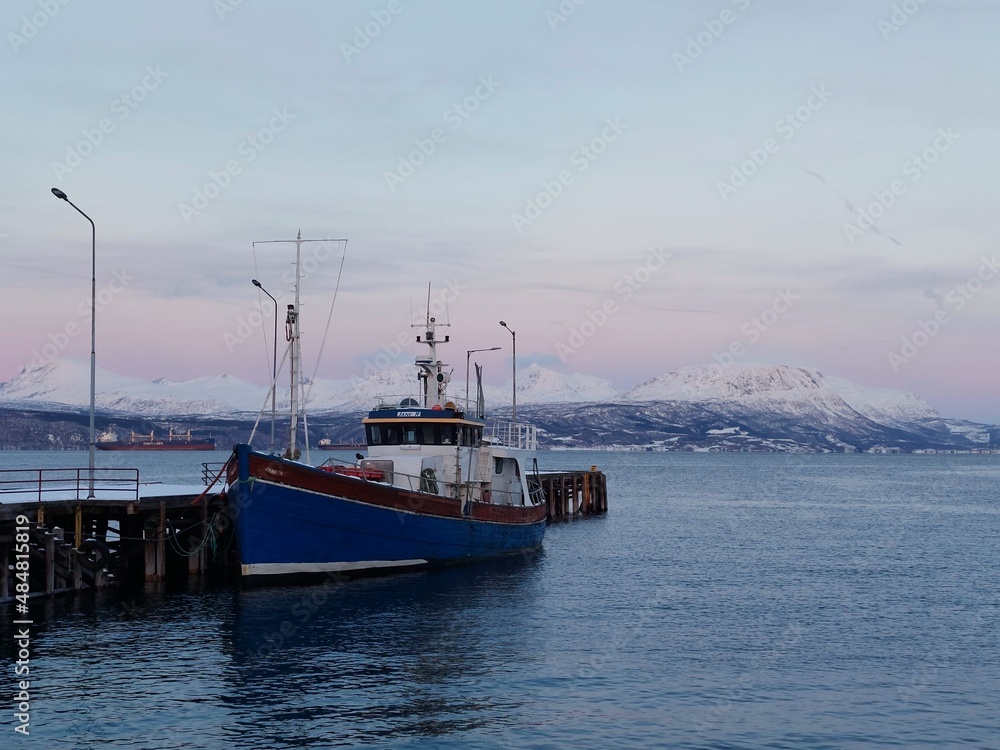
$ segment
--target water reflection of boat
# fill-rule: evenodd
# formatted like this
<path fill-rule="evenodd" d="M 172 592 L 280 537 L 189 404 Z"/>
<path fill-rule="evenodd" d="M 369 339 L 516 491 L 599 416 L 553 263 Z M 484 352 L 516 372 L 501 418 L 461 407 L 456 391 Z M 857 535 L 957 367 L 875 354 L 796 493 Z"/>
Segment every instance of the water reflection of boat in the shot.
<path fill-rule="evenodd" d="M 542 659 L 551 634 L 537 624 L 543 551 L 444 569 L 291 588 L 255 588 L 240 590 L 220 622 L 221 650 L 227 659 L 217 672 L 226 685 L 221 693 L 229 706 L 229 720 L 265 743 L 270 739 L 280 747 L 290 701 L 276 696 L 294 696 L 297 728 L 320 745 L 397 747 L 407 738 L 440 738 L 480 729 L 514 724 L 536 700 L 528 691 L 503 689 L 504 677 L 513 668 L 528 670 Z"/>

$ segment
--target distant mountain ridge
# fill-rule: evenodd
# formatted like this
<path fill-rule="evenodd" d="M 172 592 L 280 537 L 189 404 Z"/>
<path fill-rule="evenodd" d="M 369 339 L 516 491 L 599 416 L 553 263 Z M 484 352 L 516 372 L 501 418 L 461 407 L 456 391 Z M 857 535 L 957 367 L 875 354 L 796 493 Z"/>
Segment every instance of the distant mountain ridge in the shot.
<path fill-rule="evenodd" d="M 517 372 L 518 417 L 537 422 L 549 447 L 638 446 L 667 450 L 857 451 L 990 450 L 1000 447 L 1000 427 L 943 418 L 926 401 L 911 393 L 881 388 L 870 388 L 804 368 L 785 366 L 686 367 L 650 379 L 622 393 L 606 380 L 582 374 L 565 375 L 534 364 Z M 175 382 L 163 378 L 150 382 L 98 370 L 97 406 L 100 411 L 125 418 L 248 421 L 269 405 L 266 388 L 225 375 Z M 378 400 L 392 400 L 416 394 L 417 382 L 412 364 L 380 371 L 362 380 L 318 380 L 307 387 L 309 414 L 323 415 L 331 428 L 349 432 L 359 413 L 370 410 Z M 17 377 L 0 385 L 0 408 L 77 410 L 89 407 L 89 362 L 62 360 L 24 369 Z M 509 413 L 511 384 L 483 388 L 489 414 Z M 462 397 L 465 383 L 453 379 L 450 394 Z M 279 409 L 287 411 L 287 397 L 279 391 Z"/>
<path fill-rule="evenodd" d="M 258 413 L 268 402 L 268 387 L 251 384 L 229 375 L 207 376 L 178 382 L 160 378 L 150 382 L 98 368 L 96 404 L 102 410 L 151 416 Z M 51 406 L 89 407 L 89 362 L 60 358 L 38 366 L 24 368 L 15 378 L 0 384 L 0 404 L 15 406 Z M 306 386 L 309 410 L 322 412 L 333 411 L 351 412 L 366 411 L 382 398 L 416 395 L 418 386 L 414 365 L 408 364 L 381 370 L 361 380 L 318 379 Z M 609 381 L 586 375 L 565 375 L 534 364 L 518 372 L 518 403 L 577 403 L 617 399 L 621 395 Z M 511 386 L 509 382 L 502 387 L 484 386 L 484 394 L 488 405 L 498 407 L 510 401 Z M 456 397 L 464 396 L 464 382 L 452 381 L 450 393 Z M 287 411 L 288 405 L 286 389 L 279 387 L 278 403 Z"/>

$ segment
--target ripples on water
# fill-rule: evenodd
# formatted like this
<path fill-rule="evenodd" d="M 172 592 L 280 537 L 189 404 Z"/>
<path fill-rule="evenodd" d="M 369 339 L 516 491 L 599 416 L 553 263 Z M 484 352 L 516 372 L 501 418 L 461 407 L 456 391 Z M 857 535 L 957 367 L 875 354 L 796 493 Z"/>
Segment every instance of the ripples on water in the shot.
<path fill-rule="evenodd" d="M 608 474 L 611 513 L 605 518 L 552 526 L 539 554 L 441 571 L 300 588 L 114 592 L 40 604 L 34 608 L 32 741 L 46 748 L 280 748 L 375 747 L 593 748 L 696 747 L 1000 747 L 1000 649 L 997 632 L 1000 597 L 1000 464 L 995 457 L 855 456 L 780 456 L 546 453 L 545 468 L 601 466 Z"/>

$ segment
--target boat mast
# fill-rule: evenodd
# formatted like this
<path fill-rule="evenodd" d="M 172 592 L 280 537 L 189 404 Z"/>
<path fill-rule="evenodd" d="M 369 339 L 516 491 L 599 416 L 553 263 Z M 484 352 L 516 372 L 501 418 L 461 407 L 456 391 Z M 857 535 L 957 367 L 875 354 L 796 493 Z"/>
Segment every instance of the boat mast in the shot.
<path fill-rule="evenodd" d="M 298 421 L 298 387 L 300 378 L 301 360 L 299 321 L 301 274 L 301 230 L 299 228 L 295 242 L 296 247 L 294 301 L 294 307 L 290 306 L 288 317 L 290 325 L 291 342 L 290 371 L 291 369 L 290 400 L 291 414 L 290 418 L 289 457 L 294 460 L 299 456 L 296 447 L 296 441 Z"/>
<path fill-rule="evenodd" d="M 289 443 L 286 457 L 296 458 L 296 440 L 298 420 L 298 397 L 299 357 L 300 353 L 298 349 L 299 339 L 297 306 L 290 303 L 287 307 L 286 324 L 286 340 L 291 342 L 290 371 L 290 408 Z"/>
<path fill-rule="evenodd" d="M 288 305 L 286 319 L 286 340 L 290 342 L 290 408 L 289 445 L 285 456 L 294 460 L 298 458 L 296 443 L 299 409 L 299 388 L 301 376 L 301 358 L 299 320 L 301 275 L 301 245 L 307 242 L 346 242 L 344 239 L 325 239 L 303 240 L 300 229 L 295 240 L 257 241 L 252 243 L 253 247 L 259 244 L 296 243 L 294 303 Z M 309 447 L 306 445 L 307 461 Z"/>
<path fill-rule="evenodd" d="M 443 372 L 444 363 L 437 359 L 436 348 L 437 340 L 435 332 L 436 327 L 451 325 L 448 323 L 440 324 L 436 322 L 436 318 L 430 315 L 431 284 L 428 283 L 428 300 L 424 327 L 425 333 L 422 340 L 421 336 L 417 336 L 416 341 L 428 345 L 429 349 L 427 356 L 417 356 L 415 362 L 420 371 L 417 376 L 422 382 L 422 408 L 432 408 L 436 405 L 443 406 L 442 400 L 445 395 L 447 386 L 452 374 Z M 447 334 L 444 339 L 444 343 L 448 343 L 450 338 Z M 410 327 L 420 327 L 414 324 Z"/>

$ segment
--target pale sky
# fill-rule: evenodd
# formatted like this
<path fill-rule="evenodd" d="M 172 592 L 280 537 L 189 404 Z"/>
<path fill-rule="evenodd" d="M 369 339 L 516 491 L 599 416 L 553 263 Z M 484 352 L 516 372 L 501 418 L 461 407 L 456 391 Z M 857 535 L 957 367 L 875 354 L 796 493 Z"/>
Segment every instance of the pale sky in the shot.
<path fill-rule="evenodd" d="M 989 0 L 714 0 L 710 2 L 318 2 L 115 2 L 8 0 L 2 6 L 0 233 L 3 339 L 0 380 L 12 378 L 37 355 L 86 358 L 89 353 L 90 226 L 49 189 L 63 189 L 97 224 L 98 364 L 123 375 L 177 380 L 225 372 L 256 383 L 267 380 L 273 305 L 249 284 L 255 275 L 285 305 L 293 246 L 251 246 L 259 240 L 335 237 L 350 240 L 320 377 L 356 377 L 408 329 L 410 308 L 424 300 L 428 281 L 447 298 L 453 345 L 440 351 L 462 371 L 467 349 L 503 346 L 505 351 L 479 355 L 491 383 L 509 377 L 511 337 L 498 320 L 517 330 L 518 361 L 604 377 L 625 388 L 682 366 L 730 362 L 802 365 L 868 385 L 912 390 L 948 416 L 1000 422 L 997 394 L 1000 226 L 995 189 L 999 167 L 1000 4 Z M 340 265 L 340 248 L 306 244 L 305 255 L 322 250 L 303 286 L 306 371 L 312 374 Z M 403 365 L 419 350 L 411 346 L 390 360 Z"/>

